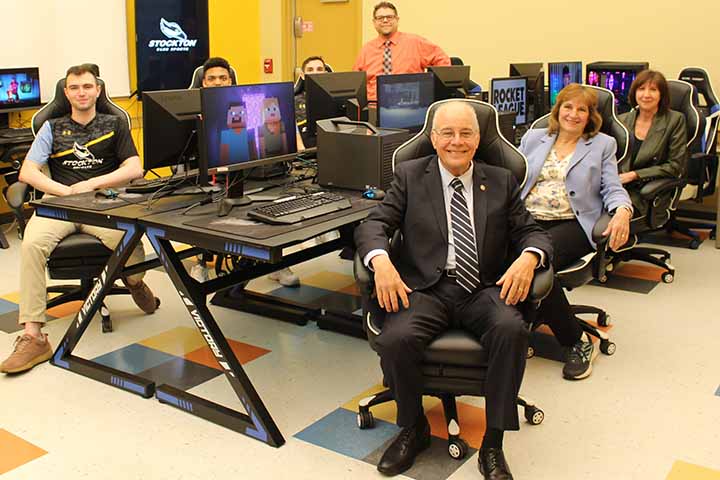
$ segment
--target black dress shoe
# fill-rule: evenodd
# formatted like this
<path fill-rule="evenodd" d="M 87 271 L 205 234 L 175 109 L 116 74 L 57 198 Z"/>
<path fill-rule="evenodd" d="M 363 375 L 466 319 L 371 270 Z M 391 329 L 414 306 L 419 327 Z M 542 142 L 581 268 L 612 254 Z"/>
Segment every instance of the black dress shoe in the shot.
<path fill-rule="evenodd" d="M 486 480 L 513 480 L 513 477 L 506 462 L 502 448 L 491 448 L 483 449 L 481 448 L 479 452 L 478 465 L 480 472 Z"/>
<path fill-rule="evenodd" d="M 430 428 L 426 418 L 422 415 L 422 419 L 417 422 L 415 426 L 403 428 L 395 439 L 386 450 L 377 466 L 378 471 L 386 475 L 392 476 L 402 473 L 411 467 L 418 453 L 430 446 L 431 439 L 430 432 Z"/>

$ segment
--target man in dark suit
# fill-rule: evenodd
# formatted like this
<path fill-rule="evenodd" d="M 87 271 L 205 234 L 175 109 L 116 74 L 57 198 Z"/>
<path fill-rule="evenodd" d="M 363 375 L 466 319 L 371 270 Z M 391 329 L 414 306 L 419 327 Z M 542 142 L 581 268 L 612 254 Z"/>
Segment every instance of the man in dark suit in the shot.
<path fill-rule="evenodd" d="M 365 263 L 374 270 L 377 297 L 380 307 L 388 312 L 382 332 L 377 341 L 384 376 L 395 397 L 398 411 L 397 423 L 403 429 L 384 454 L 377 467 L 380 472 L 393 476 L 410 468 L 416 455 L 430 444 L 429 427 L 421 406 L 422 386 L 420 366 L 424 349 L 438 334 L 454 325 L 472 331 L 488 350 L 488 364 L 486 405 L 487 429 L 479 455 L 479 469 L 487 479 L 512 479 L 502 451 L 503 431 L 519 429 L 516 400 L 524 371 L 528 336 L 522 317 L 516 305 L 526 298 L 536 267 L 549 261 L 552 250 L 550 238 L 532 219 L 520 199 L 518 186 L 509 170 L 473 162 L 473 157 L 480 141 L 478 122 L 473 108 L 461 101 L 450 101 L 439 107 L 434 116 L 431 139 L 437 154 L 396 165 L 394 181 L 385 198 L 356 230 L 355 239 L 358 250 Z M 403 235 L 403 248 L 394 266 L 387 253 L 389 248 L 388 237 L 399 228 Z"/>

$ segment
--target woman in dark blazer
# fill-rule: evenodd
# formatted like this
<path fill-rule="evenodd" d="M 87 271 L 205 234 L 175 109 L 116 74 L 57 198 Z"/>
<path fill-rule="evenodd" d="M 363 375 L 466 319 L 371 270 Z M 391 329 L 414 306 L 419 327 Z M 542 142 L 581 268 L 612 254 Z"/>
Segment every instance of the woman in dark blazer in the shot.
<path fill-rule="evenodd" d="M 593 227 L 605 210 L 614 214 L 610 224 L 604 234 L 609 236 L 609 246 L 613 249 L 619 248 L 627 241 L 632 210 L 630 199 L 619 181 L 615 154 L 616 144 L 614 138 L 599 132 L 603 120 L 596 109 L 597 97 L 592 89 L 573 83 L 559 91 L 556 103 L 551 112 L 548 129 L 531 129 L 523 137 L 520 148 L 528 160 L 527 180 L 520 194 L 526 207 L 538 224 L 551 235 L 554 249 L 553 266 L 557 272 L 596 248 L 592 238 Z M 572 312 L 561 286 L 556 282 L 548 297 L 541 304 L 538 313 L 551 329 L 561 345 L 569 349 L 568 358 L 563 369 L 565 379 L 580 379 L 588 377 L 592 370 L 592 361 L 597 354 L 592 342 L 583 332 L 578 320 Z"/>
<path fill-rule="evenodd" d="M 662 73 L 651 70 L 643 70 L 632 83 L 629 96 L 633 108 L 630 112 L 620 115 L 619 119 L 629 130 L 630 150 L 630 158 L 619 167 L 621 181 L 630 194 L 635 210 L 635 217 L 647 214 L 647 205 L 641 198 L 639 193 L 643 184 L 651 180 L 661 178 L 677 178 L 681 175 L 685 167 L 687 155 L 686 143 L 687 139 L 685 115 L 669 109 L 669 91 L 667 82 Z"/>

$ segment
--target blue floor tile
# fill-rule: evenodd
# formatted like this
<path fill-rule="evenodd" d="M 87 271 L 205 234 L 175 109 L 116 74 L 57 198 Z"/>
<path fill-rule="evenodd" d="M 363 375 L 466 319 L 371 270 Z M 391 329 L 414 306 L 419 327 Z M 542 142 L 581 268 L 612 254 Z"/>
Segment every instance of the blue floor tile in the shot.
<path fill-rule="evenodd" d="M 137 344 L 133 344 L 95 358 L 93 361 L 121 371 L 134 374 L 152 368 L 169 361 L 176 359 L 177 357 Z"/>
<path fill-rule="evenodd" d="M 5 314 L 5 313 L 18 310 L 18 304 L 9 301 L 4 299 L 0 298 L 0 314 Z"/>
<path fill-rule="evenodd" d="M 356 459 L 363 460 L 390 439 L 396 435 L 399 430 L 396 425 L 376 419 L 374 429 L 360 430 L 357 425 L 355 413 L 343 408 L 339 408 L 296 434 L 295 437 L 307 442 Z"/>

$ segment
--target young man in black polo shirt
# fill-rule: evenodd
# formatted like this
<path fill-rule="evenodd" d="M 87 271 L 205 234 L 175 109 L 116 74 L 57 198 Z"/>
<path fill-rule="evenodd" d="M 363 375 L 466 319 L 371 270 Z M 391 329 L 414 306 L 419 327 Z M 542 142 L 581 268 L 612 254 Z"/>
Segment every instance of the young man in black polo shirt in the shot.
<path fill-rule="evenodd" d="M 96 102 L 101 93 L 97 79 L 90 64 L 71 67 L 67 72 L 65 94 L 72 108 L 72 114 L 46 121 L 41 127 L 21 168 L 19 179 L 48 195 L 63 196 L 121 185 L 143 175 L 143 170 L 126 121 L 120 117 L 96 112 Z M 46 265 L 48 256 L 62 239 L 75 232 L 83 232 L 96 236 L 109 248 L 114 250 L 125 232 L 34 216 L 27 223 L 22 244 L 20 287 L 19 321 L 24 327 L 23 334 L 17 338 L 13 352 L 0 366 L 0 371 L 7 373 L 22 372 L 52 357 L 52 349 L 46 335 L 40 331 L 45 321 L 46 299 Z M 144 274 L 136 274 L 123 279 L 130 290 L 135 303 L 146 313 L 153 313 L 157 306 L 157 300 L 142 279 Z M 131 255 L 128 265 L 144 261 L 144 251 L 141 243 Z M 49 166 L 50 178 L 43 173 L 42 167 Z"/>

